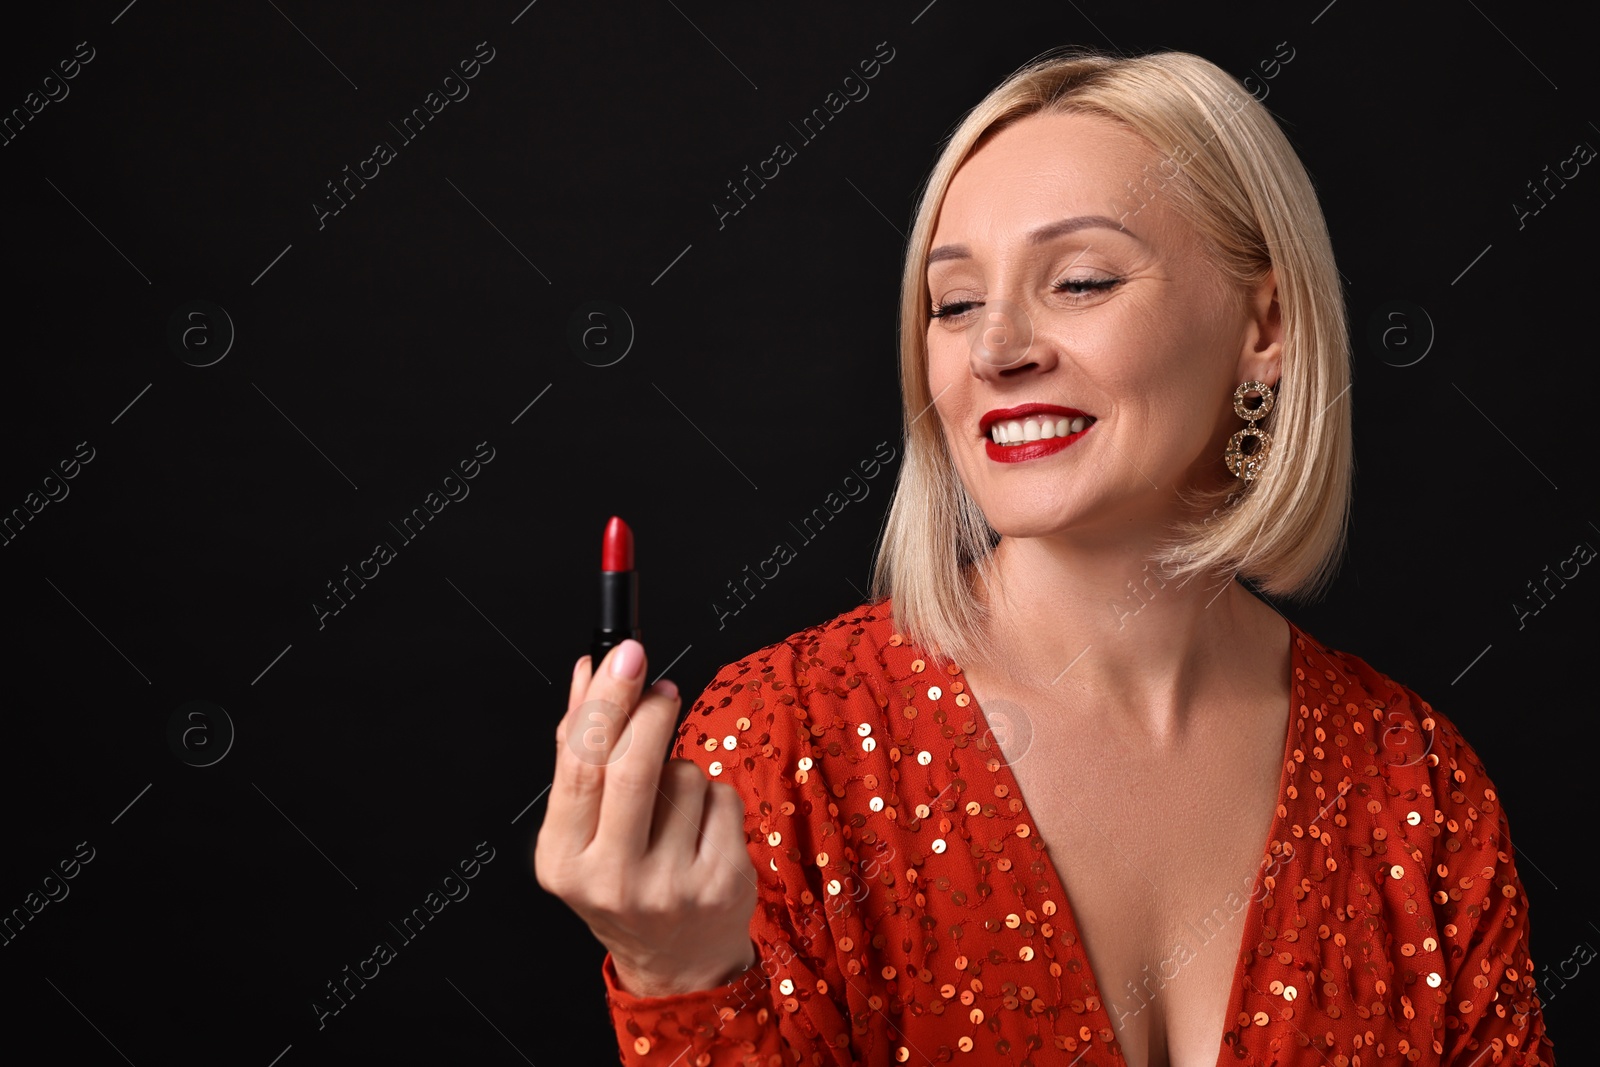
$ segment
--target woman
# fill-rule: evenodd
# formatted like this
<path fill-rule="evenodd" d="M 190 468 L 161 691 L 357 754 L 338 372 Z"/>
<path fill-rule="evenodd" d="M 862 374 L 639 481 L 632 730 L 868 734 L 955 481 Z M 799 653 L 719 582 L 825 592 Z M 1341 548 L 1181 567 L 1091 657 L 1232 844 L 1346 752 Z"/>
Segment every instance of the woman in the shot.
<path fill-rule="evenodd" d="M 910 239 L 901 310 L 906 456 L 880 552 L 873 601 L 725 667 L 693 706 L 662 769 L 680 699 L 669 681 L 643 694 L 644 654 L 635 641 L 576 668 L 535 869 L 541 884 L 570 903 L 609 950 L 603 972 L 624 1062 L 646 1064 L 989 1062 L 1015 1064 L 1552 1064 L 1534 984 L 1524 895 L 1500 803 L 1479 759 L 1447 718 L 1358 658 L 1327 649 L 1249 592 L 1305 596 L 1323 585 L 1342 546 L 1351 480 L 1349 361 L 1342 296 L 1325 226 L 1306 172 L 1269 114 L 1219 67 L 1179 52 L 1123 59 L 1081 54 L 1044 56 L 999 85 L 955 130 L 927 185 Z M 609 705 L 632 713 L 619 737 L 584 733 L 590 710 Z"/>

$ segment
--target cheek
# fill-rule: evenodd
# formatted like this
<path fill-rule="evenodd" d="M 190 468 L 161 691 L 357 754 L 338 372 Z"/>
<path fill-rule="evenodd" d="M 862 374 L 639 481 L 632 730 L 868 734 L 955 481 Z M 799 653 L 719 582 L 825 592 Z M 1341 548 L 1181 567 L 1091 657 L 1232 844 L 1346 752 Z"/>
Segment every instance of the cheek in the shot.
<path fill-rule="evenodd" d="M 962 391 L 957 387 L 969 372 L 965 350 L 962 346 L 960 337 L 942 336 L 931 333 L 928 340 L 926 378 L 930 398 L 941 412 L 952 412 Z"/>
<path fill-rule="evenodd" d="M 944 328 L 935 326 L 929 329 L 926 338 L 928 372 L 930 380 L 949 381 L 955 371 L 955 365 L 959 358 L 960 336 L 952 334 Z"/>
<path fill-rule="evenodd" d="M 958 390 L 953 388 L 960 370 L 939 338 L 930 336 L 928 350 L 926 370 L 924 375 L 933 412 L 930 416 L 936 415 L 942 427 L 946 441 L 952 445 L 950 428 L 953 423 L 960 420 Z"/>
<path fill-rule="evenodd" d="M 1119 331 L 1118 341 L 1084 361 L 1086 371 L 1092 361 L 1096 389 L 1114 403 L 1121 426 L 1118 445 L 1132 457 L 1143 455 L 1150 459 L 1137 461 L 1142 468 L 1165 466 L 1157 457 L 1191 453 L 1210 439 L 1214 432 L 1218 369 L 1209 338 L 1203 335 L 1204 326 L 1192 319 L 1181 325 L 1150 315 L 1128 321 L 1126 331 Z"/>

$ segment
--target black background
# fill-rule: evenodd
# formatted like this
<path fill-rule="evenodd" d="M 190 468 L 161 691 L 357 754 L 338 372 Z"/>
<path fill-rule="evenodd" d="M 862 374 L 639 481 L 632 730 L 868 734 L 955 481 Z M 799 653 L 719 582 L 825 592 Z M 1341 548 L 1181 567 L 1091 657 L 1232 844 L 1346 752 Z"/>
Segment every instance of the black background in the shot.
<path fill-rule="evenodd" d="M 85 40 L 95 57 L 1 148 L 8 322 L 0 509 L 10 514 L 85 440 L 95 457 L 0 550 L 8 627 L 0 911 L 9 914 L 84 840 L 95 858 L 0 951 L 9 1044 L 35 1039 L 75 1063 L 612 1062 L 595 940 L 529 873 L 569 670 L 588 645 L 600 528 L 616 512 L 636 528 L 651 678 L 667 667 L 691 700 L 719 666 L 860 601 L 898 461 L 723 627 L 713 604 L 745 565 L 753 565 L 900 427 L 895 334 L 899 268 L 915 196 L 947 132 L 1004 74 L 1056 44 L 1194 51 L 1255 82 L 1318 182 L 1347 288 L 1355 350 L 1357 489 L 1352 545 L 1334 590 L 1317 605 L 1280 605 L 1302 628 L 1405 682 L 1454 719 L 1484 759 L 1511 819 L 1541 979 L 1599 935 L 1581 842 L 1593 826 L 1594 620 L 1600 582 L 1587 566 L 1518 627 L 1527 584 L 1600 537 L 1592 446 L 1594 247 L 1600 180 L 1588 166 L 1518 225 L 1527 182 L 1600 138 L 1588 22 L 1570 8 L 1502 3 L 1118 4 L 638 4 L 182 5 L 116 1 L 32 13 L 0 40 L 0 107 L 7 115 Z M 496 858 L 345 1010 L 319 1030 L 311 1001 L 358 960 L 482 841 Z M 1579 1009 L 1600 992 L 1596 967 L 1541 986 L 1558 1055 L 1574 1065 L 1599 1048 Z M 212 766 L 187 766 L 167 738 L 173 713 L 191 699 L 223 707 L 237 737 Z M 389 531 L 484 440 L 495 457 L 411 544 Z M 482 42 L 495 57 L 413 142 L 390 130 Z M 791 129 L 883 42 L 894 57 L 812 143 Z M 399 556 L 320 628 L 312 603 L 384 539 Z M 398 156 L 320 228 L 314 203 L 382 139 Z M 783 140 L 799 155 L 720 228 L 713 203 Z M 596 299 L 622 307 L 637 334 L 621 360 L 625 328 L 614 311 L 586 361 L 567 339 L 574 311 Z M 174 348 L 168 322 L 195 299 L 224 307 L 237 336 L 219 363 L 220 320 Z M 1374 320 L 1405 327 L 1374 343 Z"/>

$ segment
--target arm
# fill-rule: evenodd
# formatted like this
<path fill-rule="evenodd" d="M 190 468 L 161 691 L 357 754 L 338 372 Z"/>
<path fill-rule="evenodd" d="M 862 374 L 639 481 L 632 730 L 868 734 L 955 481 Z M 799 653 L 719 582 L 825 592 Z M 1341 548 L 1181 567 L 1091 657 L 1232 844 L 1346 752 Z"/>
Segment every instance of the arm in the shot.
<path fill-rule="evenodd" d="M 666 996 L 715 986 L 755 958 L 747 931 L 756 902 L 755 873 L 744 847 L 745 805 L 737 790 L 725 783 L 710 781 L 688 760 L 663 761 L 680 703 L 675 685 L 662 679 L 641 695 L 646 664 L 642 646 L 631 638 L 608 652 L 598 671 L 590 672 L 588 655 L 575 666 L 567 713 L 558 725 L 555 777 L 532 857 L 538 884 L 573 908 L 608 951 L 611 974 L 625 976 L 630 991 Z"/>
<path fill-rule="evenodd" d="M 850 984 L 860 993 L 864 979 L 840 971 L 838 936 L 849 937 L 859 923 L 847 896 L 829 895 L 815 860 L 829 846 L 822 768 L 797 772 L 799 758 L 810 751 L 804 708 L 796 702 L 796 652 L 782 643 L 722 669 L 696 703 L 679 731 L 674 753 L 711 781 L 732 785 L 743 799 L 745 839 L 759 895 L 749 928 L 757 962 L 719 987 L 649 997 L 626 989 L 609 954 L 602 969 L 623 1063 L 677 1067 L 805 1062 L 844 1065 L 858 1062 L 859 1043 L 877 1047 L 866 1026 L 855 1028 L 847 999 Z M 864 992 L 858 1010 L 870 1008 Z"/>
<path fill-rule="evenodd" d="M 1515 865 L 1507 818 L 1495 789 L 1477 755 L 1452 723 L 1435 712 L 1435 741 L 1432 751 L 1440 760 L 1431 773 L 1440 845 L 1429 885 L 1448 971 L 1435 988 L 1419 986 L 1419 992 L 1434 999 L 1445 1018 L 1441 1064 L 1449 1067 L 1486 1067 L 1497 1064 L 1519 1067 L 1554 1067 L 1553 1048 L 1547 1036 L 1529 950 L 1528 900 Z M 1461 847 L 1450 851 L 1452 839 Z"/>

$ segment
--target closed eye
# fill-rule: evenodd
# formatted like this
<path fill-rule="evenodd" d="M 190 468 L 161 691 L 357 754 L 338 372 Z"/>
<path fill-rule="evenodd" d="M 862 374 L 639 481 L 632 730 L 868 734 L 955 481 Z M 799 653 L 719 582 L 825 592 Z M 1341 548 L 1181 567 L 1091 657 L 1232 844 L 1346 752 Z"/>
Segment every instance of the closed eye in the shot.
<path fill-rule="evenodd" d="M 1066 279 L 1052 285 L 1053 291 L 1075 298 L 1088 298 L 1092 293 L 1109 291 L 1122 283 L 1125 279 L 1113 277 L 1109 278 L 1080 278 Z M 972 308 L 981 305 L 982 301 L 953 301 L 948 303 L 935 303 L 930 311 L 930 319 L 960 319 Z"/>

